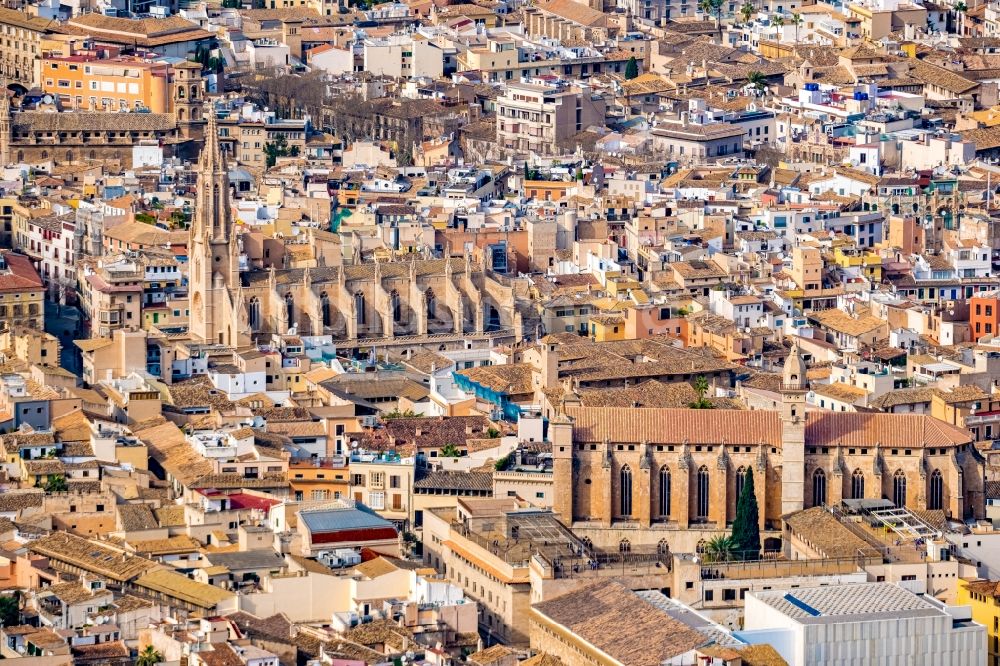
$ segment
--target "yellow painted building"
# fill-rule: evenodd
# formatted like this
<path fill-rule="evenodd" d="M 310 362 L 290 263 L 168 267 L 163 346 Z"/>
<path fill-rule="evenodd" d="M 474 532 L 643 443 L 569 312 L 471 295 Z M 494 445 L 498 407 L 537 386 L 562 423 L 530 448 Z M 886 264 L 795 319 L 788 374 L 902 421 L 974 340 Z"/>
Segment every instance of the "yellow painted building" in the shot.
<path fill-rule="evenodd" d="M 345 498 L 350 497 L 350 472 L 346 459 L 341 465 L 328 457 L 327 459 L 313 459 L 289 462 L 288 479 L 296 501 L 318 501 Z"/>
<path fill-rule="evenodd" d="M 972 620 L 986 627 L 988 656 L 987 661 L 988 666 L 1000 666 L 1000 581 L 977 579 L 958 579 L 957 584 L 957 606 L 968 605 L 972 610 Z"/>
<path fill-rule="evenodd" d="M 858 268 L 865 277 L 876 282 L 881 282 L 882 276 L 882 257 L 876 252 L 866 252 L 862 249 L 852 246 L 840 246 L 835 248 L 833 260 L 835 264 L 843 268 Z"/>
<path fill-rule="evenodd" d="M 63 105 L 83 109 L 110 110 L 128 110 L 147 109 L 153 113 L 167 113 L 171 111 L 169 90 L 170 68 L 168 64 L 128 58 L 100 59 L 87 55 L 47 56 L 42 58 L 40 84 L 44 92 L 62 97 Z"/>
<path fill-rule="evenodd" d="M 620 315 L 601 315 L 597 316 L 592 316 L 589 321 L 590 327 L 590 335 L 592 339 L 597 342 L 603 342 L 624 340 L 626 327 L 624 317 Z"/>

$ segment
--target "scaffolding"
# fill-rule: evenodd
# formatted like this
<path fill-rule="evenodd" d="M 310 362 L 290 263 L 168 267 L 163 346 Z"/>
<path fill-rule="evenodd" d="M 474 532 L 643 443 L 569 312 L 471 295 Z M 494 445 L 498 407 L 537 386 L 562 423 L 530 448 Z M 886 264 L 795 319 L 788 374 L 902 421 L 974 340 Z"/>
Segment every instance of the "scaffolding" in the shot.
<path fill-rule="evenodd" d="M 891 507 L 868 510 L 868 514 L 893 531 L 901 538 L 911 540 L 932 538 L 940 536 L 939 531 L 934 529 L 905 507 Z"/>
<path fill-rule="evenodd" d="M 913 540 L 940 537 L 940 532 L 905 506 L 897 506 L 893 502 L 883 499 L 864 499 L 858 500 L 851 499 L 842 501 L 849 513 L 862 516 L 871 528 L 885 528 L 892 531 L 900 538 L 906 540 Z"/>

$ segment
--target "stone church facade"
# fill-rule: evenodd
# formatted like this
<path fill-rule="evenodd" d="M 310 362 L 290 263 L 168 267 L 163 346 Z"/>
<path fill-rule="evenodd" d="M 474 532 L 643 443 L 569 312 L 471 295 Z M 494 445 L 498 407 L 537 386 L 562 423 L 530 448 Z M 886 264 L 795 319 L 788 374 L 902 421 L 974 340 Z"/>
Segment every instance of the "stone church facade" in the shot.
<path fill-rule="evenodd" d="M 696 551 L 700 543 L 724 531 L 736 516 L 736 504 L 746 471 L 752 469 L 765 547 L 777 548 L 783 515 L 814 506 L 833 505 L 850 498 L 883 498 L 916 511 L 939 510 L 953 518 L 981 518 L 984 511 L 984 463 L 967 432 L 926 415 L 805 411 L 805 367 L 795 350 L 786 363 L 781 411 L 762 411 L 584 407 L 567 403 L 551 424 L 554 465 L 554 510 L 580 536 L 600 549 Z"/>
<path fill-rule="evenodd" d="M 230 186 L 225 152 L 220 147 L 215 114 L 206 112 L 205 146 L 198 163 L 195 217 L 190 230 L 190 282 L 191 304 L 190 337 L 196 341 L 244 349 L 259 340 L 269 340 L 271 334 L 328 335 L 344 346 L 462 348 L 467 345 L 488 344 L 490 340 L 520 341 L 523 325 L 513 285 L 504 282 L 481 265 L 473 262 L 470 256 L 362 263 L 359 255 L 343 266 L 325 266 L 321 255 L 313 268 L 240 271 L 241 242 L 229 203 Z"/>

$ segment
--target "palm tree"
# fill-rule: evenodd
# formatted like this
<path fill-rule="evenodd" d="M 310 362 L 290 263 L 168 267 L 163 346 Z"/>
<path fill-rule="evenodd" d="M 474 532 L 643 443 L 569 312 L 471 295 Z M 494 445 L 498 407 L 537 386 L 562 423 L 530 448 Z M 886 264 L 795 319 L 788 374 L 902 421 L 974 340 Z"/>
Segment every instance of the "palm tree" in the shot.
<path fill-rule="evenodd" d="M 462 455 L 459 449 L 454 443 L 449 443 L 443 446 L 441 450 L 441 455 L 444 457 L 458 458 Z"/>
<path fill-rule="evenodd" d="M 795 40 L 798 44 L 799 36 L 799 28 L 803 21 L 802 16 L 798 13 L 792 13 L 792 21 L 794 25 L 795 29 Z"/>
<path fill-rule="evenodd" d="M 695 409 L 711 409 L 715 406 L 705 397 L 709 389 L 709 384 L 706 378 L 702 375 L 696 378 L 693 386 L 699 398 L 690 404 L 690 408 Z"/>
<path fill-rule="evenodd" d="M 777 40 L 780 44 L 781 38 L 782 33 L 781 29 L 784 24 L 784 18 L 780 15 L 778 15 L 773 18 L 773 22 L 777 29 L 778 29 Z"/>
<path fill-rule="evenodd" d="M 747 1 L 742 6 L 740 10 L 744 24 L 749 23 L 750 17 L 754 14 L 755 10 L 754 6 L 751 2 Z"/>
<path fill-rule="evenodd" d="M 706 542 L 704 549 L 704 558 L 706 563 L 713 562 L 722 562 L 732 560 L 735 552 L 735 543 L 730 535 L 720 535 L 713 537 Z"/>
<path fill-rule="evenodd" d="M 151 645 L 147 645 L 143 651 L 139 653 L 136 663 L 136 666 L 154 666 L 163 660 L 163 655 Z"/>
<path fill-rule="evenodd" d="M 700 0 L 699 4 L 699 8 L 707 14 L 714 15 L 715 19 L 716 27 L 720 40 L 722 39 L 721 18 L 722 9 L 724 0 Z"/>
<path fill-rule="evenodd" d="M 766 78 L 761 71 L 754 70 L 748 73 L 747 78 L 747 82 L 755 88 L 757 94 L 761 94 L 766 89 Z"/>
<path fill-rule="evenodd" d="M 968 8 L 965 2 L 960 0 L 953 6 L 957 16 L 957 21 L 956 21 L 959 34 L 964 33 L 964 21 L 963 16 Z"/>

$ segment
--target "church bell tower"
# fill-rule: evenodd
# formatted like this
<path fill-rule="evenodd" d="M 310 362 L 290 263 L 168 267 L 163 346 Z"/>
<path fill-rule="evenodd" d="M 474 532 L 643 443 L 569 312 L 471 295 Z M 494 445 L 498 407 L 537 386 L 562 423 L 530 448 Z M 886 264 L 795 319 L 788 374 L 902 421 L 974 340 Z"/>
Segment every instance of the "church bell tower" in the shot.
<path fill-rule="evenodd" d="M 233 297 L 239 286 L 239 253 L 230 204 L 229 181 L 226 159 L 220 148 L 214 105 L 210 101 L 205 105 L 204 114 L 207 121 L 204 145 L 197 167 L 196 203 L 194 220 L 190 229 L 189 245 L 190 315 L 190 331 L 193 338 L 200 341 L 234 346 L 238 344 L 239 324 Z"/>
<path fill-rule="evenodd" d="M 793 343 L 791 351 L 785 362 L 781 393 L 782 470 L 781 474 L 782 488 L 782 515 L 802 510 L 804 506 L 805 446 L 806 395 L 807 391 L 806 364 L 801 357 L 797 341 Z"/>

